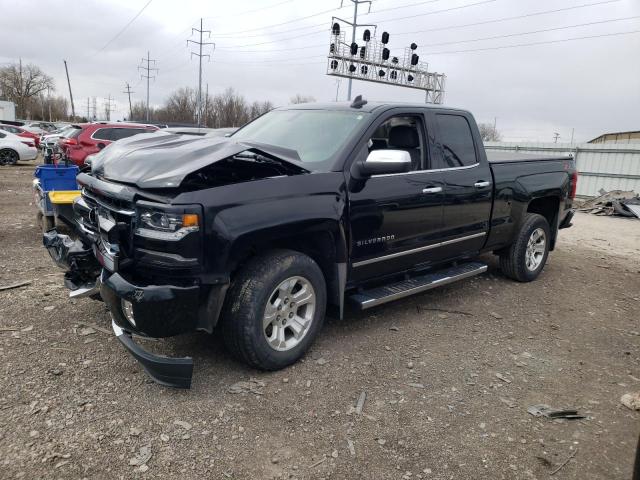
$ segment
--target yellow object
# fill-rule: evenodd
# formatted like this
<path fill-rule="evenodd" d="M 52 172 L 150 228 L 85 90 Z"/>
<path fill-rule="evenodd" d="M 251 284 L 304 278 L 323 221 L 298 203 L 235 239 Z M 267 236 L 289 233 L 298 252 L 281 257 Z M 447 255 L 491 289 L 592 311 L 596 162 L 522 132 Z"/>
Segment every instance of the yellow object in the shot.
<path fill-rule="evenodd" d="M 199 226 L 199 218 L 197 214 L 183 214 L 183 227 Z"/>
<path fill-rule="evenodd" d="M 52 191 L 48 192 L 49 198 L 52 204 L 65 205 L 72 204 L 75 199 L 81 195 L 81 191 L 76 190 L 74 191 Z"/>

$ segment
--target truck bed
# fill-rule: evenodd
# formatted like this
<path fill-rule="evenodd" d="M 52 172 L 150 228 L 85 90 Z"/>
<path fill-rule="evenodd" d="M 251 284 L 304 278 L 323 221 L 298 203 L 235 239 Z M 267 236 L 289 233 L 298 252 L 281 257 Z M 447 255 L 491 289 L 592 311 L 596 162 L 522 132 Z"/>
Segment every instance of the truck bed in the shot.
<path fill-rule="evenodd" d="M 552 156 L 518 152 L 503 150 L 485 149 L 487 160 L 491 163 L 508 163 L 521 162 L 544 161 L 572 160 L 572 156 L 554 155 Z"/>

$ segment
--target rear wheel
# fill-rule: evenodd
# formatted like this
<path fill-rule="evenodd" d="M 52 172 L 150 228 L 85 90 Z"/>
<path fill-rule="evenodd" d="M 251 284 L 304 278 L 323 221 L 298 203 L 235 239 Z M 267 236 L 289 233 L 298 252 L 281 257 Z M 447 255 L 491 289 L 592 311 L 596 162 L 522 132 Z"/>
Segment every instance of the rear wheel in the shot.
<path fill-rule="evenodd" d="M 536 279 L 542 271 L 547 260 L 550 246 L 550 229 L 546 218 L 539 214 L 527 213 L 521 228 L 512 245 L 500 254 L 500 264 L 502 272 L 507 276 L 521 282 L 528 282 Z"/>
<path fill-rule="evenodd" d="M 287 250 L 276 250 L 252 260 L 236 275 L 229 290 L 221 321 L 223 338 L 228 350 L 241 360 L 256 368 L 267 370 L 277 370 L 292 364 L 302 357 L 320 330 L 324 319 L 326 304 L 326 286 L 322 271 L 312 259 L 300 253 Z"/>
<path fill-rule="evenodd" d="M 18 154 L 14 150 L 8 149 L 0 149 L 0 165 L 16 165 L 19 159 Z"/>

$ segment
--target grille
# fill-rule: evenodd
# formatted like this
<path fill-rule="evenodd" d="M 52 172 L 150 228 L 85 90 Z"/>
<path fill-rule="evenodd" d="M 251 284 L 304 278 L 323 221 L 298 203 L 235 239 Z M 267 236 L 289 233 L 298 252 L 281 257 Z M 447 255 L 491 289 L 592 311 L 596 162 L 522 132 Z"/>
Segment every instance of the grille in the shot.
<path fill-rule="evenodd" d="M 82 223 L 85 228 L 100 237 L 114 247 L 125 257 L 133 257 L 133 228 L 135 213 L 134 205 L 128 201 L 93 192 L 89 192 L 85 189 L 82 190 L 82 198 L 86 206 L 86 210 L 80 213 Z M 98 223 L 98 212 L 106 213 L 115 220 L 116 225 L 108 233 L 100 229 Z"/>

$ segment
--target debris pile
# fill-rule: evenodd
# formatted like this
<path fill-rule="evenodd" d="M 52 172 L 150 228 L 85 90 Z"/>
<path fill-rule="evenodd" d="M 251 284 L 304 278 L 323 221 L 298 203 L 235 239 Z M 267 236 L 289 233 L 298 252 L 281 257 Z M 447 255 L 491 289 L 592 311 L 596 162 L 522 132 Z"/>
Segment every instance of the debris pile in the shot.
<path fill-rule="evenodd" d="M 632 191 L 628 191 L 614 190 L 607 192 L 601 189 L 599 192 L 601 196 L 585 201 L 578 210 L 598 215 L 616 215 L 620 216 L 640 218 L 640 196 Z"/>

